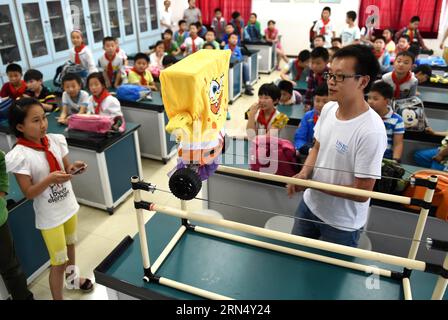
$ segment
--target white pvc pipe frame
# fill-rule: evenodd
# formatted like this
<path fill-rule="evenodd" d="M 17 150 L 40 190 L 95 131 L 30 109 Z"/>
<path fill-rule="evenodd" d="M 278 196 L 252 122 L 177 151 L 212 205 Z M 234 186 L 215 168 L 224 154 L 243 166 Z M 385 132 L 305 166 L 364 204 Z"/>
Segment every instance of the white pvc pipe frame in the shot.
<path fill-rule="evenodd" d="M 404 258 L 345 246 L 302 237 L 225 220 L 191 213 L 186 210 L 186 202 L 182 201 L 181 210 L 159 205 L 152 204 L 150 210 L 180 218 L 210 224 L 248 233 L 255 235 L 327 251 L 389 264 L 406 268 L 410 270 L 424 271 L 427 263 L 415 259 L 426 222 L 429 210 L 422 207 L 408 258 Z M 355 263 L 298 250 L 207 228 L 196 226 L 193 228 L 197 232 L 262 248 L 309 259 L 355 270 L 387 277 L 392 277 L 392 271 Z M 322 183 L 314 181 L 298 179 L 222 166 L 217 171 L 250 177 L 328 191 L 344 193 L 349 195 L 362 196 L 402 204 L 411 204 L 411 198 Z M 150 262 L 149 252 L 143 215 L 143 209 L 136 209 L 144 270 L 150 269 L 152 274 L 155 274 L 166 258 L 171 252 L 186 230 L 186 226 L 181 226 L 152 266 Z M 232 298 L 211 292 L 162 277 L 159 277 L 159 283 L 186 292 L 209 299 L 222 300 L 231 300 Z M 432 298 L 442 300 L 447 286 L 448 280 L 439 276 Z M 412 300 L 411 284 L 407 277 L 402 280 L 404 296 L 405 300 Z M 434 190 L 426 189 L 424 201 L 432 202 Z M 134 190 L 134 196 L 136 203 L 141 201 L 140 190 Z M 437 177 L 429 177 L 430 182 L 437 182 Z M 443 267 L 447 268 L 448 263 L 448 254 Z M 132 183 L 139 182 L 139 178 L 133 177 Z M 144 280 L 150 281 L 145 275 Z"/>

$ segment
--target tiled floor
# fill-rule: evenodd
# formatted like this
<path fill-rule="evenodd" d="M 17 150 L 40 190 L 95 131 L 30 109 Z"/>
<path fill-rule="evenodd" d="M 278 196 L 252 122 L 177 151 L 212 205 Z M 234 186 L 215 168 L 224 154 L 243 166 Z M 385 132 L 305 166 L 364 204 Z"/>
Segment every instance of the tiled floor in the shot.
<path fill-rule="evenodd" d="M 78 265 L 82 275 L 93 279 L 93 270 L 118 244 L 122 239 L 128 235 L 134 236 L 137 232 L 137 226 L 133 206 L 133 198 L 129 197 L 115 212 L 111 217 L 105 212 L 90 207 L 82 206 L 79 212 L 78 243 L 76 252 Z M 244 118 L 244 113 L 257 99 L 257 91 L 261 84 L 271 82 L 279 78 L 279 73 L 275 72 L 268 76 L 263 74 L 254 87 L 254 97 L 242 95 L 234 104 L 229 106 L 231 120 L 226 123 L 226 131 L 233 136 L 238 136 L 244 134 L 246 122 Z M 167 173 L 174 167 L 175 158 L 165 165 L 161 162 L 143 159 L 142 164 L 145 181 L 155 184 L 162 190 L 169 190 L 168 185 Z M 37 300 L 51 299 L 48 281 L 49 270 L 45 271 L 29 285 Z M 65 290 L 65 299 L 78 300 L 98 300 L 107 299 L 106 288 L 100 285 L 96 284 L 93 292 L 89 294 L 83 294 L 79 292 Z M 143 199 L 161 204 L 168 204 L 175 207 L 180 205 L 180 201 L 167 193 L 159 192 L 154 194 L 143 194 Z M 201 209 L 203 204 L 199 201 L 189 202 L 189 210 Z"/>

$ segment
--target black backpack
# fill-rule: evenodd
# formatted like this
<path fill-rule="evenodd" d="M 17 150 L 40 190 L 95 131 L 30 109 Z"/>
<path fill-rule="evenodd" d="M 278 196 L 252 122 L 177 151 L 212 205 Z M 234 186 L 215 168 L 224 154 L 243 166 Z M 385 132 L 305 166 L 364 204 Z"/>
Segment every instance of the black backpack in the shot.
<path fill-rule="evenodd" d="M 58 67 L 57 67 L 55 75 L 53 79 L 53 84 L 55 88 L 55 93 L 61 93 L 63 92 L 62 85 L 62 80 L 65 75 L 70 73 L 77 74 L 82 79 L 84 86 L 86 85 L 87 75 L 88 77 L 88 72 L 85 68 L 70 61 L 69 61 L 64 64 Z"/>
<path fill-rule="evenodd" d="M 405 169 L 398 164 L 390 160 L 383 159 L 382 163 L 382 167 L 381 174 L 382 178 L 376 181 L 374 188 L 374 191 L 383 193 L 394 194 L 399 193 L 401 188 L 402 183 L 399 183 L 405 173 Z"/>

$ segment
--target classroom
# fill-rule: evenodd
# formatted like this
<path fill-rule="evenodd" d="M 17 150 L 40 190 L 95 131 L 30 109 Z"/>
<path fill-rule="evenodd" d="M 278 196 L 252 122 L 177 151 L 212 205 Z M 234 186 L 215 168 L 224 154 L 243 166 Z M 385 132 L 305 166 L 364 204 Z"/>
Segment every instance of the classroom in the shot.
<path fill-rule="evenodd" d="M 0 300 L 448 300 L 448 14 L 448 0 L 28 0 L 0 0 Z M 260 312 L 271 312 L 262 306 Z"/>

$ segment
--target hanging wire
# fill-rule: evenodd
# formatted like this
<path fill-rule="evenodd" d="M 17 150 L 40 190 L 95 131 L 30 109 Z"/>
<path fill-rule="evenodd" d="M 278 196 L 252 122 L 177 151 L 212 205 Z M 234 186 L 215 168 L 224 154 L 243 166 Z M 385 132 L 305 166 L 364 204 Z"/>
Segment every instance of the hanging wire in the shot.
<path fill-rule="evenodd" d="M 312 220 L 278 213 L 266 210 L 253 208 L 244 206 L 230 204 L 222 202 L 196 197 L 192 200 L 197 200 L 206 202 L 214 204 L 222 205 L 234 208 L 241 209 L 249 210 L 254 212 L 257 214 L 267 214 L 289 218 L 301 221 L 311 222 L 313 223 L 330 226 L 336 228 L 341 228 L 350 230 L 355 231 L 359 231 L 363 233 L 368 234 L 376 235 L 408 241 L 419 243 L 419 245 L 426 245 L 426 241 L 418 240 L 412 238 L 401 236 L 393 235 L 385 233 L 374 231 L 365 230 L 363 229 L 361 230 L 353 228 L 347 228 L 347 227 L 334 224 L 324 223 L 326 222 Z M 154 186 L 154 191 L 157 191 L 169 194 L 173 194 L 171 191 L 158 188 Z"/>

